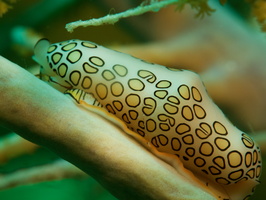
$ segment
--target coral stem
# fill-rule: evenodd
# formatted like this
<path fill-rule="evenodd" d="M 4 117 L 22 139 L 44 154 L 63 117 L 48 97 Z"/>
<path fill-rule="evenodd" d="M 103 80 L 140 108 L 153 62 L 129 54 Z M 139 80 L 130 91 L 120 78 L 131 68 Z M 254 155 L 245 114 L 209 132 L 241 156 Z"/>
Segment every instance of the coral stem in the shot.
<path fill-rule="evenodd" d="M 85 27 L 90 26 L 97 26 L 105 24 L 112 24 L 116 23 L 119 19 L 128 17 L 133 16 L 140 15 L 144 13 L 152 11 L 152 12 L 156 12 L 165 7 L 169 5 L 177 3 L 180 0 L 165 0 L 163 1 L 150 1 L 152 2 L 148 5 L 144 5 L 146 6 L 141 5 L 135 8 L 119 13 L 111 15 L 107 15 L 103 17 L 96 19 L 95 18 L 88 20 L 83 21 L 81 20 L 73 22 L 66 24 L 66 27 L 64 27 L 68 30 L 66 31 L 73 32 L 74 29 L 81 26 Z"/>

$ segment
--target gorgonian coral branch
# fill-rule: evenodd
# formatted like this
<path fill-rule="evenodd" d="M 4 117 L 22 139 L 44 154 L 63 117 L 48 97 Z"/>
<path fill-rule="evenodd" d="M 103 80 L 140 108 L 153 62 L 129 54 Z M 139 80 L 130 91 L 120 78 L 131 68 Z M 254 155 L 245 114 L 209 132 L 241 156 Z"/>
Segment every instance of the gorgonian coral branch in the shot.
<path fill-rule="evenodd" d="M 129 200 L 138 199 L 189 199 L 214 199 L 214 198 L 193 184 L 193 180 L 185 178 L 182 174 L 176 172 L 172 167 L 150 153 L 141 145 L 132 138 L 128 137 L 123 131 L 96 114 L 80 108 L 64 95 L 53 89 L 13 63 L 0 56 L 0 90 L 1 94 L 0 103 L 0 123 L 12 129 L 24 137 L 39 144 L 47 147 L 74 164 L 97 180 L 115 196 L 120 199 L 125 199 Z"/>
<path fill-rule="evenodd" d="M 202 17 L 206 14 L 210 15 L 210 12 L 215 11 L 208 6 L 208 0 L 167 0 L 161 1 L 153 0 L 148 4 L 143 4 L 135 8 L 119 13 L 111 15 L 107 15 L 101 18 L 95 19 L 95 18 L 88 20 L 84 21 L 80 20 L 75 22 L 67 23 L 66 28 L 69 32 L 73 32 L 74 29 L 81 26 L 85 27 L 90 26 L 97 26 L 105 24 L 113 24 L 123 18 L 140 15 L 147 12 L 156 12 L 163 8 L 172 4 L 176 4 L 178 10 L 182 10 L 187 3 L 191 5 L 191 7 L 196 9 L 198 12 L 197 17 Z"/>

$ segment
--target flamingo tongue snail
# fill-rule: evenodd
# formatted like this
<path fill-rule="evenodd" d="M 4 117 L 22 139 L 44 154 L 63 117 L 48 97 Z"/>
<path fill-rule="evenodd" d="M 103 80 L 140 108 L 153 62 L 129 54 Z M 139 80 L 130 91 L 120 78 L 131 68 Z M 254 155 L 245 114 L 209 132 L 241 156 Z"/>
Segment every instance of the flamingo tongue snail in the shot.
<path fill-rule="evenodd" d="M 120 124 L 127 132 L 140 140 L 144 140 L 161 153 L 162 157 L 180 160 L 185 168 L 193 173 L 198 182 L 209 191 L 214 194 L 217 199 L 224 200 L 246 200 L 254 191 L 255 187 L 259 182 L 262 167 L 260 150 L 251 137 L 234 127 L 209 97 L 203 84 L 198 75 L 192 71 L 174 69 L 155 64 L 149 63 L 126 54 L 111 50 L 91 42 L 79 40 L 70 40 L 50 45 L 49 40 L 43 39 L 36 44 L 34 51 L 34 58 L 41 66 L 41 78 L 57 89 L 61 91 L 72 95 L 78 103 L 86 104 L 86 101 L 93 105 L 95 112 L 100 113 L 114 123 Z"/>

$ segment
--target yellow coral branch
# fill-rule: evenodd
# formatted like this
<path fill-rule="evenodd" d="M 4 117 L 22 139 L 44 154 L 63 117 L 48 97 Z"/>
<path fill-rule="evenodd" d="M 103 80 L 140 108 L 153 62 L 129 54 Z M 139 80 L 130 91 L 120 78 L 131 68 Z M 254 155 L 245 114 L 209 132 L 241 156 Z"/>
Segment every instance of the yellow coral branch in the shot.
<path fill-rule="evenodd" d="M 188 4 L 194 9 L 198 11 L 198 14 L 197 12 L 196 17 L 202 18 L 206 15 L 204 14 L 210 15 L 211 13 L 215 11 L 215 9 L 212 9 L 208 4 L 208 0 L 180 0 L 178 4 L 177 5 L 177 10 L 182 11 L 185 5 Z"/>
<path fill-rule="evenodd" d="M 8 10 L 12 8 L 10 5 L 2 1 L 0 1 L 0 17 L 2 17 L 7 11 L 8 13 Z"/>
<path fill-rule="evenodd" d="M 252 5 L 252 13 L 256 18 L 260 25 L 261 25 L 262 31 L 266 32 L 266 1 L 264 0 L 252 0 L 254 1 L 250 1 Z"/>

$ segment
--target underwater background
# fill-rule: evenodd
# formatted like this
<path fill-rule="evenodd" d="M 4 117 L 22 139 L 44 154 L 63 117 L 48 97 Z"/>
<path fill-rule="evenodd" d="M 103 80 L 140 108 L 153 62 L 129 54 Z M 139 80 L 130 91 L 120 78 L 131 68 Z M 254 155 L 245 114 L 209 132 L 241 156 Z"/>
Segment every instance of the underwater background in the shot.
<path fill-rule="evenodd" d="M 125 52 L 149 61 L 171 67 L 191 69 L 201 74 L 204 82 L 210 95 L 231 121 L 239 128 L 257 138 L 266 134 L 265 114 L 266 108 L 266 59 L 264 55 L 266 48 L 266 36 L 260 31 L 259 27 L 252 19 L 250 5 L 242 1 L 239 7 L 239 0 L 229 0 L 223 8 L 221 5 L 221 16 L 233 16 L 232 24 L 228 24 L 228 18 L 222 18 L 214 13 L 210 16 L 206 16 L 203 20 L 194 17 L 195 13 L 188 7 L 180 13 L 173 7 L 167 8 L 157 13 L 149 13 L 136 17 L 124 19 L 113 25 L 92 26 L 85 28 L 78 28 L 72 33 L 67 32 L 65 27 L 67 23 L 81 19 L 99 18 L 108 14 L 114 14 L 139 5 L 143 1 L 137 0 L 41 0 L 23 0 L 11 1 L 5 0 L 0 3 L 0 13 L 3 8 L 3 2 L 10 7 L 7 12 L 0 17 L 0 54 L 10 60 L 33 73 L 38 75 L 38 67 L 32 59 L 34 44 L 41 38 L 47 38 L 52 42 L 57 42 L 72 39 L 88 40 L 120 51 Z M 16 143 L 11 130 L 0 126 L 0 200 L 16 200 L 20 199 L 35 200 L 49 199 L 78 200 L 115 200 L 113 196 L 91 177 L 78 173 L 72 177 L 67 175 L 60 180 L 51 180 L 32 183 L 19 183 L 19 179 L 25 179 L 21 175 L 27 176 L 27 171 L 23 171 L 40 166 L 52 164 L 60 158 L 49 150 L 42 147 L 31 147 L 29 151 L 18 150 L 12 145 Z M 266 188 L 266 178 L 264 167 L 260 182 L 250 200 L 264 200 L 264 188 Z M 14 181 L 8 180 L 7 176 L 18 171 L 22 171 Z M 264 163 L 266 156 L 266 144 L 258 141 L 261 146 Z M 252 27 L 248 30 L 243 34 L 243 27 Z M 157 51 L 166 53 L 160 56 L 156 55 Z M 217 74 L 226 78 L 217 80 Z M 225 66 L 223 71 L 221 66 Z M 39 173 L 44 172 L 40 169 Z"/>

